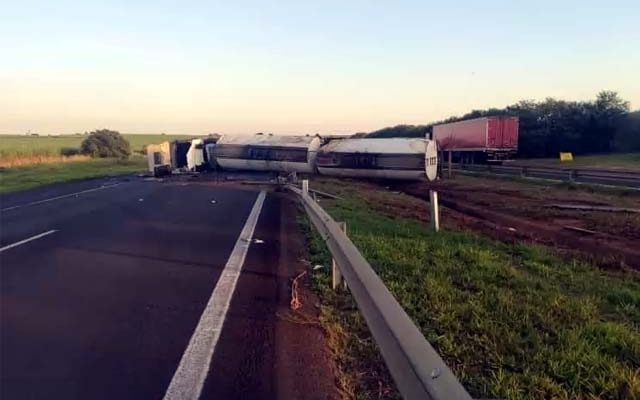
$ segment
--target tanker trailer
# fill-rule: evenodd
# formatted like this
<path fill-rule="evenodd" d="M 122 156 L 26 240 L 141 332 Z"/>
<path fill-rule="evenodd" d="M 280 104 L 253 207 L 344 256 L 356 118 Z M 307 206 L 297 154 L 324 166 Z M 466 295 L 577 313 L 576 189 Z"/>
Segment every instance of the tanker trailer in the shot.
<path fill-rule="evenodd" d="M 222 136 L 217 142 L 214 153 L 217 164 L 223 169 L 311 173 L 315 173 L 316 154 L 320 144 L 320 138 L 316 136 L 276 136 L 268 134 L 257 134 L 252 136 L 230 135 Z"/>
<path fill-rule="evenodd" d="M 434 141 L 422 139 L 396 138 L 381 139 L 353 139 L 333 140 L 319 149 L 316 161 L 319 174 L 332 176 L 413 180 L 427 179 L 432 180 L 436 178 L 437 170 L 437 148 Z"/>

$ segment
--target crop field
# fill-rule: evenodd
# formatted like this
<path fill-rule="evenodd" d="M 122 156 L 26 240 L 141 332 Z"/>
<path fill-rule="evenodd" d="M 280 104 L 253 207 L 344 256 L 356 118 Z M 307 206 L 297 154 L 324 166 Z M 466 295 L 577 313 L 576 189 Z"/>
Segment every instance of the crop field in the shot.
<path fill-rule="evenodd" d="M 67 148 L 78 149 L 84 137 L 83 135 L 37 136 L 0 135 L 0 193 L 10 192 L 29 189 L 44 185 L 83 179 L 142 172 L 146 170 L 146 158 L 141 155 L 144 145 L 189 137 L 177 135 L 148 135 L 126 134 L 124 136 L 130 143 L 133 154 L 128 160 L 104 159 L 92 159 L 83 155 L 62 156 L 61 151 Z"/>
<path fill-rule="evenodd" d="M 611 169 L 633 170 L 640 171 L 640 153 L 611 153 L 613 154 L 596 155 L 574 156 L 574 161 L 561 161 L 557 158 L 526 159 L 514 161 L 505 165 L 520 165 L 524 166 L 549 167 L 578 168 Z"/>
<path fill-rule="evenodd" d="M 447 223 L 450 213 L 443 214 L 444 229 L 437 234 L 429 230 L 426 201 L 396 190 L 369 183 L 318 178 L 311 181 L 311 187 L 340 195 L 342 199 L 321 201 L 321 205 L 337 220 L 346 221 L 349 235 L 399 302 L 475 398 L 542 399 L 615 399 L 640 397 L 640 273 L 627 267 L 604 268 L 597 262 L 560 253 L 554 248 L 519 240 L 494 240 L 463 226 Z M 361 317 L 349 295 L 330 291 L 330 268 L 323 268 L 314 273 L 315 288 L 323 294 L 322 322 L 339 367 L 340 385 L 350 398 L 362 399 L 395 398 L 399 397 Z M 321 238 L 312 232 L 305 217 L 301 222 L 310 236 L 310 257 L 313 264 L 330 265 L 330 257 Z"/>
<path fill-rule="evenodd" d="M 61 154 L 61 150 L 67 148 L 79 148 L 84 136 L 82 135 L 71 135 L 49 136 L 2 135 L 0 138 L 0 166 L 7 167 L 59 161 L 62 159 Z M 183 138 L 188 138 L 191 136 L 173 135 L 149 134 L 124 134 L 123 136 L 129 141 L 133 152 L 142 152 L 145 145 Z"/>

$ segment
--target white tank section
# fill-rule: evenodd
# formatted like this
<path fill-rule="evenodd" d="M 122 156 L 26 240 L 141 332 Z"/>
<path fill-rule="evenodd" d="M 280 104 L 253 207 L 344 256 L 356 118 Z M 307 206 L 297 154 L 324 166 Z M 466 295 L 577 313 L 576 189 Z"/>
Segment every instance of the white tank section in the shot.
<path fill-rule="evenodd" d="M 210 168 L 214 169 L 218 166 L 217 165 L 215 158 L 215 151 L 216 143 L 209 143 L 205 144 L 205 152 L 208 164 L 209 163 Z"/>
<path fill-rule="evenodd" d="M 316 154 L 320 145 L 320 138 L 316 136 L 279 136 L 259 134 L 251 136 L 244 136 L 240 135 L 234 136 L 226 135 L 221 137 L 216 144 L 214 152 L 216 162 L 223 169 L 291 172 L 310 173 L 315 173 Z"/>
<path fill-rule="evenodd" d="M 204 154 L 204 141 L 201 139 L 194 139 L 191 141 L 191 145 L 186 155 L 187 159 L 187 168 L 191 171 L 195 171 L 197 167 L 201 166 L 205 163 Z"/>
<path fill-rule="evenodd" d="M 398 138 L 380 139 L 355 138 L 351 139 L 334 140 L 321 147 L 317 156 L 317 168 L 320 174 L 333 176 L 414 180 L 424 179 L 425 175 L 430 179 L 434 179 L 437 171 L 437 154 L 435 150 L 435 143 L 429 140 L 421 139 Z"/>

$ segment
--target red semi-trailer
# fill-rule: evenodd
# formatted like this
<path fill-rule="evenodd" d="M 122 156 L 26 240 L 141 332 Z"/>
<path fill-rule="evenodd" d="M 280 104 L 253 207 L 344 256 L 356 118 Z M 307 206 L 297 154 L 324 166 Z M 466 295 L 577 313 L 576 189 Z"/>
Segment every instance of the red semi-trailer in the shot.
<path fill-rule="evenodd" d="M 499 162 L 512 159 L 517 150 L 519 121 L 517 117 L 492 116 L 444 124 L 434 125 L 432 139 L 436 141 L 439 150 L 447 152 L 451 151 L 454 161 L 467 163 Z"/>

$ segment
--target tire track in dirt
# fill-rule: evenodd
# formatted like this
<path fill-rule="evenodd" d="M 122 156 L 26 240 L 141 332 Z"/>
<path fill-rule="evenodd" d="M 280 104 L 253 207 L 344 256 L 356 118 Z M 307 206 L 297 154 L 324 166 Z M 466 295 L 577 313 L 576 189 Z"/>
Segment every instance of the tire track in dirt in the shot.
<path fill-rule="evenodd" d="M 462 191 L 448 188 L 441 184 L 415 183 L 394 185 L 395 189 L 402 191 L 407 194 L 428 201 L 429 189 L 438 189 L 440 196 L 440 204 L 452 211 L 451 215 L 461 227 L 465 227 L 502 241 L 514 241 L 521 240 L 534 242 L 557 248 L 561 250 L 584 255 L 605 267 L 616 268 L 627 265 L 640 270 L 640 251 L 634 238 L 600 232 L 588 236 L 584 234 L 568 230 L 564 228 L 568 219 L 541 218 L 534 213 L 531 219 L 509 213 L 487 208 L 484 204 L 490 203 L 494 196 L 507 196 L 511 200 L 526 204 L 537 202 L 519 193 L 497 191 L 491 192 L 472 190 Z M 471 199 L 470 192 L 479 196 L 475 201 Z M 582 223 L 578 217 L 575 222 Z"/>

